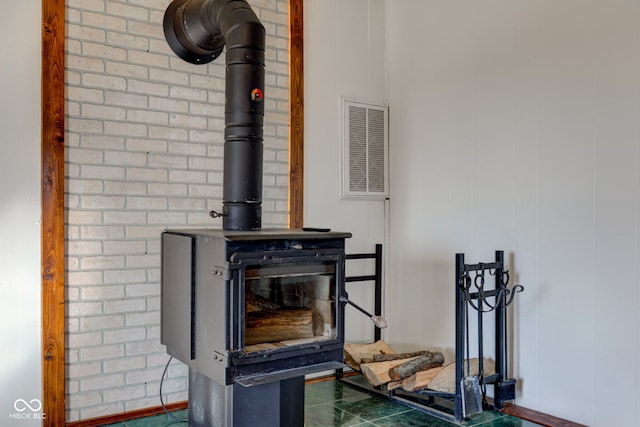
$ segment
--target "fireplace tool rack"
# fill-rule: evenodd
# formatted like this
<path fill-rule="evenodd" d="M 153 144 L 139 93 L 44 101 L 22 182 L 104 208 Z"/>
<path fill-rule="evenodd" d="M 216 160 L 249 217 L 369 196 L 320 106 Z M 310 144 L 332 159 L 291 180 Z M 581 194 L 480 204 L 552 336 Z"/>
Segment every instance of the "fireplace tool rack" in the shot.
<path fill-rule="evenodd" d="M 408 392 L 401 389 L 387 390 L 386 385 L 374 386 L 361 376 L 344 376 L 342 370 L 336 370 L 336 378 L 340 381 L 364 390 L 376 393 L 442 419 L 459 423 L 465 420 L 464 393 L 463 386 L 465 379 L 465 356 L 469 359 L 469 306 L 477 313 L 477 328 L 478 382 L 482 395 L 482 406 L 502 411 L 505 402 L 515 399 L 515 388 L 516 380 L 508 377 L 507 320 L 507 308 L 514 300 L 515 295 L 524 290 L 524 286 L 518 285 L 508 288 L 510 278 L 508 270 L 504 270 L 504 251 L 496 250 L 494 261 L 471 264 L 465 263 L 465 256 L 462 252 L 455 255 L 456 270 L 455 275 L 455 393 L 448 393 L 427 389 L 414 392 Z M 484 318 L 489 312 L 494 314 L 495 352 L 495 372 L 484 376 Z M 372 280 L 376 283 L 375 302 L 376 313 L 381 312 L 381 274 L 382 270 L 381 245 L 376 245 L 376 254 L 347 255 L 346 259 L 376 258 L 375 274 L 371 276 L 347 277 L 346 282 Z M 486 385 L 493 385 L 494 391 L 491 405 L 487 402 Z M 375 328 L 375 340 L 380 340 L 380 330 Z M 492 277 L 495 285 L 489 290 L 489 282 Z"/>

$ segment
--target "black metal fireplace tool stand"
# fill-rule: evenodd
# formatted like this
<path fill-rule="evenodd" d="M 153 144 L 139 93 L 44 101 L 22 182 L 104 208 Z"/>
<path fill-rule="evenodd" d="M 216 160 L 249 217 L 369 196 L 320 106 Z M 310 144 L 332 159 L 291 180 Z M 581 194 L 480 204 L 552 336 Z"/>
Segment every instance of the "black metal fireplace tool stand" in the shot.
<path fill-rule="evenodd" d="M 427 389 L 414 392 L 407 392 L 401 389 L 387 390 L 385 385 L 374 387 L 361 377 L 343 376 L 342 371 L 338 371 L 336 376 L 341 381 L 365 390 L 373 392 L 445 420 L 460 423 L 465 419 L 462 384 L 465 376 L 465 357 L 469 352 L 469 337 L 468 320 L 469 306 L 477 313 L 477 323 L 479 379 L 479 385 L 482 391 L 482 406 L 500 410 L 504 409 L 504 403 L 515 398 L 515 388 L 516 380 L 508 377 L 507 324 L 507 308 L 513 301 L 516 293 L 522 292 L 524 288 L 519 284 L 507 289 L 510 274 L 504 268 L 504 251 L 495 251 L 495 261 L 486 263 L 467 264 L 463 253 L 456 254 L 455 292 L 456 310 L 455 389 L 455 393 L 448 393 Z M 484 315 L 494 312 L 495 356 L 495 372 L 484 376 Z M 376 257 L 376 276 L 369 278 L 379 284 L 381 279 L 381 256 Z M 486 399 L 486 385 L 493 385 L 494 391 L 491 406 Z M 375 292 L 376 309 L 381 308 L 381 292 Z M 493 289 L 488 288 L 492 277 L 494 284 Z M 376 341 L 380 337 L 379 330 L 376 330 Z"/>

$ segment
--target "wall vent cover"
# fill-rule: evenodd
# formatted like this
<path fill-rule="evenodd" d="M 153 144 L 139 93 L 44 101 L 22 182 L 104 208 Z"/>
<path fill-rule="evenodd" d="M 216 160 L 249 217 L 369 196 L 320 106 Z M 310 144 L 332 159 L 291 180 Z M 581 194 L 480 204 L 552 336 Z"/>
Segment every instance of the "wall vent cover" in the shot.
<path fill-rule="evenodd" d="M 388 197 L 388 107 L 346 100 L 342 100 L 342 143 L 343 147 L 342 166 L 342 198 L 350 198 L 379 199 Z"/>

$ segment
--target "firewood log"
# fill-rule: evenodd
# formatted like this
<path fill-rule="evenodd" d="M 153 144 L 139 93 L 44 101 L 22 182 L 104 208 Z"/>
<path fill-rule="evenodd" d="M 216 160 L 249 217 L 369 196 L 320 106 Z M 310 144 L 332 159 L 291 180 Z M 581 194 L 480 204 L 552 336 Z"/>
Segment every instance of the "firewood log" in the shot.
<path fill-rule="evenodd" d="M 432 390 L 449 393 L 455 393 L 456 383 L 455 379 L 456 375 L 456 368 L 455 363 L 450 363 L 439 373 L 436 376 L 429 384 L 428 388 Z M 465 359 L 464 374 L 465 376 L 470 375 L 479 375 L 479 367 L 478 358 L 473 358 L 469 360 L 470 364 L 470 372 L 467 372 L 466 360 Z M 495 373 L 495 364 L 493 360 L 484 358 L 483 366 L 484 370 L 484 375 L 490 375 Z"/>
<path fill-rule="evenodd" d="M 427 388 L 432 380 L 443 370 L 443 366 L 433 368 L 426 370 L 417 372 L 404 380 L 400 381 L 402 388 L 406 391 L 411 392 L 421 390 Z"/>
<path fill-rule="evenodd" d="M 383 341 L 380 340 L 374 343 L 364 344 L 350 344 L 348 343 L 344 345 L 344 351 L 345 363 L 347 364 L 355 370 L 360 371 L 360 365 L 362 358 L 369 358 L 376 354 L 396 354 L 396 352 Z"/>
<path fill-rule="evenodd" d="M 410 376 L 416 372 L 440 366 L 444 363 L 444 355 L 439 352 L 426 352 L 425 354 L 405 363 L 391 367 L 389 371 L 389 376 L 391 380 L 395 381 L 403 379 Z"/>
<path fill-rule="evenodd" d="M 246 292 L 245 299 L 246 305 L 246 309 L 245 309 L 247 313 L 268 310 L 278 310 L 283 308 L 281 306 L 253 292 Z"/>
<path fill-rule="evenodd" d="M 427 353 L 426 349 L 425 351 L 409 352 L 405 353 L 389 354 L 375 354 L 370 357 L 366 357 L 361 359 L 361 364 L 366 363 L 371 363 L 389 361 L 411 358 L 412 357 L 421 356 Z"/>
<path fill-rule="evenodd" d="M 290 310 L 269 310 L 247 313 L 247 317 L 245 327 L 245 346 L 263 343 L 276 342 L 287 340 L 306 338 L 311 338 L 314 336 L 313 329 L 313 314 L 311 309 L 292 309 Z"/>
<path fill-rule="evenodd" d="M 389 391 L 404 387 L 403 386 L 403 380 L 399 380 L 401 381 L 392 381 L 388 382 L 386 387 L 388 391 Z"/>
<path fill-rule="evenodd" d="M 360 365 L 361 371 L 367 380 L 374 386 L 378 386 L 387 383 L 391 380 L 389 373 L 390 369 L 394 367 L 410 361 L 416 358 L 410 358 L 408 359 L 401 359 L 393 361 L 380 362 L 363 364 Z"/>

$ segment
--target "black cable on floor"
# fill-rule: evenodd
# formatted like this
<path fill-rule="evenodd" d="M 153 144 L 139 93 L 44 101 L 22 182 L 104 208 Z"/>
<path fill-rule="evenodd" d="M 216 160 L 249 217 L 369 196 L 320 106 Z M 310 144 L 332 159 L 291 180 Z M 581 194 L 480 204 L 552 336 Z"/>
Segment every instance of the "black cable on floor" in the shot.
<path fill-rule="evenodd" d="M 172 355 L 167 362 L 164 369 L 163 373 L 161 377 L 159 392 L 160 401 L 163 409 L 168 416 L 173 419 L 179 422 L 183 423 L 187 423 L 190 421 L 187 419 L 183 419 L 178 417 L 169 411 L 166 406 L 163 400 L 162 390 L 164 378 L 165 378 L 169 365 L 173 358 Z"/>

